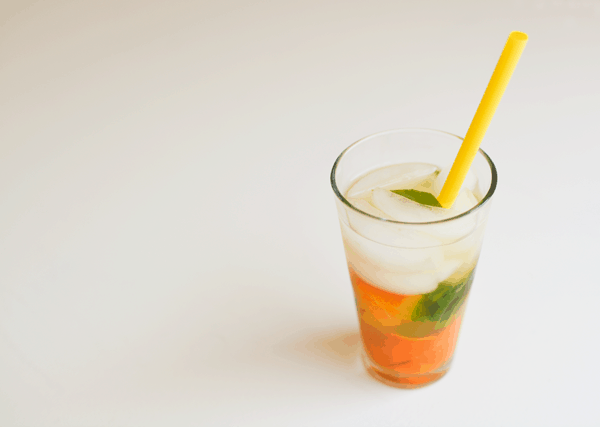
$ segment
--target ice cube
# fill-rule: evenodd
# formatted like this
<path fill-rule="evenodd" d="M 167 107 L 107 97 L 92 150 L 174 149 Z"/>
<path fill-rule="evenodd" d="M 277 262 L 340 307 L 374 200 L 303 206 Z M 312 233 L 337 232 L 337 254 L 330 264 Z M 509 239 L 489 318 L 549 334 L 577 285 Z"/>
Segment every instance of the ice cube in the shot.
<path fill-rule="evenodd" d="M 372 203 L 381 211 L 398 221 L 415 223 L 439 221 L 457 216 L 475 206 L 478 202 L 469 190 L 462 189 L 452 208 L 447 209 L 425 206 L 387 190 L 376 189 L 372 191 Z M 428 225 L 421 231 L 445 243 L 450 243 L 458 240 L 470 234 L 477 225 L 477 215 L 466 215 L 468 216 L 435 225 Z"/>
<path fill-rule="evenodd" d="M 454 212 L 441 208 L 437 208 L 423 205 L 385 189 L 377 188 L 372 191 L 372 201 L 374 206 L 397 221 L 408 222 L 425 222 L 436 221 L 448 218 L 455 215 Z"/>
<path fill-rule="evenodd" d="M 439 246 L 443 243 L 440 240 L 425 232 L 414 230 L 409 227 L 374 219 L 361 214 L 357 212 L 348 211 L 348 222 L 351 228 L 361 236 L 379 244 L 393 247 L 408 248 L 418 248 Z M 388 215 L 382 214 L 386 217 Z"/>
<path fill-rule="evenodd" d="M 429 234 L 433 237 L 440 240 L 445 244 L 449 244 L 455 242 L 464 238 L 473 232 L 477 224 L 477 220 L 476 216 L 469 215 L 464 217 L 453 219 L 450 221 L 444 222 L 437 224 L 428 225 L 426 231 Z"/>
<path fill-rule="evenodd" d="M 459 193 L 452 207 L 447 211 L 453 212 L 453 217 L 469 210 L 473 207 L 478 204 L 478 201 L 470 190 L 462 188 Z"/>
<path fill-rule="evenodd" d="M 458 283 L 468 275 L 472 271 L 476 264 L 476 261 L 471 263 L 461 262 L 457 262 L 455 261 L 452 269 L 447 271 L 450 273 L 442 276 L 440 273 L 440 282 L 445 281 L 453 283 Z"/>
<path fill-rule="evenodd" d="M 444 252 L 446 259 L 457 259 L 470 265 L 476 264 L 480 252 L 485 224 L 479 224 L 476 229 L 465 237 L 445 246 L 445 252 Z"/>
<path fill-rule="evenodd" d="M 379 286 L 391 292 L 404 295 L 416 295 L 428 293 L 436 289 L 438 285 L 438 279 L 436 273 L 430 272 L 411 274 L 391 274 L 386 272 L 382 274 L 379 279 Z"/>
<path fill-rule="evenodd" d="M 369 282 L 376 286 L 401 294 L 417 294 L 422 293 L 424 289 L 434 289 L 439 275 L 438 272 L 445 264 L 443 248 L 437 240 L 437 246 L 425 248 L 399 248 L 385 245 L 375 242 L 360 235 L 355 231 L 342 222 L 342 232 L 347 259 L 352 268 Z"/>
<path fill-rule="evenodd" d="M 396 227 L 391 224 L 371 218 L 365 216 L 359 213 L 352 211 L 348 211 L 348 219 L 350 227 L 360 235 L 370 240 L 387 245 L 395 245 L 399 244 L 404 240 L 404 236 L 398 232 Z M 364 212 L 379 218 L 389 219 L 393 219 L 388 215 L 373 206 L 364 199 L 356 199 L 348 198 L 348 201 L 355 207 Z M 425 238 L 431 238 L 428 234 Z"/>
<path fill-rule="evenodd" d="M 433 186 L 433 194 L 437 197 L 440 193 L 446 180 L 452 166 L 447 167 L 443 168 L 439 174 L 435 179 Z M 475 174 L 470 170 L 469 170 L 465 179 L 460 189 L 467 189 L 473 192 L 477 188 L 478 184 L 478 180 Z"/>
<path fill-rule="evenodd" d="M 469 214 L 469 215 L 439 224 L 428 226 L 426 232 L 445 243 L 450 243 L 458 241 L 473 232 L 477 224 L 478 218 L 476 214 Z M 473 195 L 470 190 L 462 188 L 452 207 L 446 210 L 447 217 L 449 218 L 457 216 L 467 211 L 476 205 L 478 201 Z"/>
<path fill-rule="evenodd" d="M 412 252 L 411 260 L 400 254 L 402 249 L 384 246 L 364 239 L 361 246 L 356 246 L 357 240 L 351 238 L 345 233 L 344 238 L 347 260 L 351 267 L 366 280 L 373 285 L 398 294 L 414 295 L 433 290 L 437 285 L 438 279 L 437 266 L 443 263 L 443 254 L 440 248 L 414 249 L 409 250 L 404 249 L 405 253 Z"/>
<path fill-rule="evenodd" d="M 363 236 L 343 225 L 342 228 L 343 238 L 348 250 L 358 258 L 356 259 L 374 266 L 392 271 L 411 272 L 426 270 L 435 270 L 443 263 L 444 259 L 443 251 L 441 248 L 441 242 L 437 241 L 438 246 L 425 248 L 407 248 L 395 247 L 382 244 L 376 242 Z"/>
<path fill-rule="evenodd" d="M 367 213 L 376 217 L 388 219 L 393 219 L 388 215 L 376 208 L 364 199 L 348 198 L 347 200 L 355 207 L 363 212 Z"/>
<path fill-rule="evenodd" d="M 456 272 L 463 263 L 461 260 L 453 259 L 445 260 L 436 273 L 437 273 L 437 282 L 441 282 L 446 280 Z"/>
<path fill-rule="evenodd" d="M 437 166 L 424 163 L 408 163 L 385 167 L 372 172 L 357 181 L 348 191 L 347 196 L 352 198 L 364 196 L 368 192 L 376 187 L 390 189 L 407 189 L 412 188 L 420 182 L 436 172 Z"/>

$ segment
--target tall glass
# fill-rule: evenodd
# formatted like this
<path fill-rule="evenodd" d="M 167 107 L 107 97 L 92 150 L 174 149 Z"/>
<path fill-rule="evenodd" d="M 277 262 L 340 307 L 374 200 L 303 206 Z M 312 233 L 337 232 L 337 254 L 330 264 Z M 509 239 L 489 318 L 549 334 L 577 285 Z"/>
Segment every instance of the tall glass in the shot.
<path fill-rule="evenodd" d="M 402 129 L 379 133 L 360 140 L 344 150 L 336 160 L 331 173 L 331 184 L 335 193 L 344 246 L 358 313 L 363 350 L 363 361 L 369 373 L 382 382 L 399 388 L 412 388 L 424 386 L 442 377 L 450 367 L 482 243 L 484 230 L 497 180 L 496 168 L 484 151 L 480 149 L 470 169 L 479 182 L 473 192 L 480 202 L 465 213 L 446 219 L 432 222 L 408 223 L 375 217 L 351 205 L 345 195 L 350 186 L 360 177 L 376 169 L 395 164 L 414 162 L 429 163 L 442 167 L 451 165 L 462 142 L 462 138 L 445 132 L 423 129 Z M 435 290 L 419 294 L 412 292 L 398 293 L 398 289 L 418 287 L 419 283 L 434 280 L 437 284 Z"/>

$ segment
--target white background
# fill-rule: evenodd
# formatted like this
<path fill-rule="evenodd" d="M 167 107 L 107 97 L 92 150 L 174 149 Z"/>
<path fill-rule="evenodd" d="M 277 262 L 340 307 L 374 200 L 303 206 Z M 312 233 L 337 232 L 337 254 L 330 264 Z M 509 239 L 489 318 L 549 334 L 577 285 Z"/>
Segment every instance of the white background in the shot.
<path fill-rule="evenodd" d="M 600 275 L 598 271 L 600 190 L 600 0 L 474 1 L 300 1 L 2 0 L 0 7 L 0 426 L 61 426 L 587 426 L 598 425 Z M 482 145 L 499 169 L 499 181 L 480 262 L 453 366 L 448 376 L 430 387 L 411 391 L 392 389 L 368 377 L 358 359 L 357 321 L 329 179 L 333 159 L 348 145 L 367 134 L 398 127 L 427 127 L 464 135 L 506 40 L 510 30 L 526 31 L 531 38 Z"/>

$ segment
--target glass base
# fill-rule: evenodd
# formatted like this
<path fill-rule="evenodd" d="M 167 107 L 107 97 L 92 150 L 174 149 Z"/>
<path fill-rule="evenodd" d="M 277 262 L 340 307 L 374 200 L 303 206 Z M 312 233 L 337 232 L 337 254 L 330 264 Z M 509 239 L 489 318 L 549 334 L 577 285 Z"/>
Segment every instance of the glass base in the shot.
<path fill-rule="evenodd" d="M 443 367 L 433 372 L 422 374 L 411 375 L 401 374 L 391 369 L 382 368 L 375 365 L 363 351 L 362 354 L 362 360 L 368 373 L 377 380 L 389 386 L 404 389 L 413 389 L 423 387 L 433 383 L 442 378 L 448 371 L 450 367 L 450 362 L 446 363 Z"/>

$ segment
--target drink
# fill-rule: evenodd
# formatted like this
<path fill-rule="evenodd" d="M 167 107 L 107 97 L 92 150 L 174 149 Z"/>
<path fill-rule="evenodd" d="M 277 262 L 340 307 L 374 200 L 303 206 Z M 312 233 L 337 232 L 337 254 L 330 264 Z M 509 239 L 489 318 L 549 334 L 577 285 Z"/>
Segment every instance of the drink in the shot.
<path fill-rule="evenodd" d="M 397 262 L 385 267 L 383 257 L 378 258 L 379 263 L 365 263 L 360 238 L 352 229 L 342 228 L 351 279 L 354 289 L 366 356 L 380 367 L 376 374 L 393 379 L 396 373 L 407 375 L 406 384 L 415 385 L 442 377 L 448 363 L 452 357 L 476 261 L 471 245 L 455 247 L 451 243 L 441 250 L 437 242 L 430 243 L 437 246 L 419 249 L 418 260 L 413 253 L 410 264 L 399 270 Z M 441 170 L 435 165 L 407 163 L 376 170 L 359 179 L 346 193 L 346 199 L 356 207 L 377 217 L 397 220 L 440 219 L 455 216 L 475 206 L 479 201 L 469 188 L 463 190 L 450 212 L 437 208 L 427 208 L 394 193 L 385 188 L 397 190 L 435 191 L 434 187 Z M 419 261 L 430 262 L 430 266 L 419 266 Z M 435 234 L 430 234 L 424 238 L 435 240 Z M 386 268 L 386 277 L 381 274 L 381 267 Z M 407 258 L 401 254 L 397 253 L 398 258 Z"/>
<path fill-rule="evenodd" d="M 481 151 L 454 205 L 449 210 L 434 206 L 436 199 L 426 194 L 438 194 L 461 139 L 441 132 L 422 130 L 403 130 L 374 135 L 353 145 L 339 157 L 332 173 L 332 183 L 337 194 L 341 228 L 352 285 L 354 290 L 363 347 L 363 360 L 369 372 L 380 380 L 395 386 L 409 388 L 425 385 L 442 377 L 450 367 L 480 251 L 490 198 L 495 187 L 495 170 L 489 158 Z"/>

